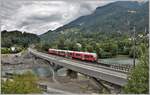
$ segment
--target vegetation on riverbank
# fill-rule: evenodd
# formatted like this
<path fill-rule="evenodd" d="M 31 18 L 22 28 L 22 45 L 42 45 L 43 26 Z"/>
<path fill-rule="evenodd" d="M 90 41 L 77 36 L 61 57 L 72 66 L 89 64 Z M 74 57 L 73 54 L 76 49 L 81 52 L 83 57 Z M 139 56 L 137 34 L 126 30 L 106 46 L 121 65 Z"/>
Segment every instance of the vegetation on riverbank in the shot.
<path fill-rule="evenodd" d="M 11 48 L 1 48 L 1 54 L 11 54 L 18 53 L 24 50 L 26 48 L 20 47 L 15 47 L 15 50 L 13 52 Z"/>
<path fill-rule="evenodd" d="M 12 78 L 14 79 L 7 79 L 6 81 L 2 80 L 1 87 L 1 93 L 4 94 L 30 94 L 41 93 L 41 89 L 39 87 L 38 89 L 37 82 L 38 81 L 37 77 L 30 72 L 27 72 L 21 75 L 16 75 Z"/>
<path fill-rule="evenodd" d="M 29 45 L 37 43 L 40 41 L 40 38 L 35 34 L 23 32 L 15 30 L 16 31 L 8 31 L 5 30 L 1 31 L 1 48 L 2 46 L 1 51 L 2 54 L 7 54 L 18 53 L 25 49 L 29 47 Z M 14 48 L 14 50 L 11 49 Z"/>
<path fill-rule="evenodd" d="M 128 82 L 126 86 L 124 88 L 124 92 L 130 94 L 148 94 L 149 92 L 149 54 L 148 49 L 149 45 L 145 46 L 147 45 L 141 44 L 140 51 L 139 62 L 131 72 L 128 77 Z"/>

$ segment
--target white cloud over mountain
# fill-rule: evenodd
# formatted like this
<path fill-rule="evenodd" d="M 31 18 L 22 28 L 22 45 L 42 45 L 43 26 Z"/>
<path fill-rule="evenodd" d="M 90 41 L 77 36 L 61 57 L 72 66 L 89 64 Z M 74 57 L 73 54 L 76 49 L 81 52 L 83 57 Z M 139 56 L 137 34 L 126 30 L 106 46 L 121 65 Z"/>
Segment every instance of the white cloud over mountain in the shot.
<path fill-rule="evenodd" d="M 0 12 L 1 22 L 1 30 L 19 30 L 33 33 L 40 34 L 41 34 L 48 31 L 49 30 L 53 30 L 59 27 L 72 21 L 81 16 L 86 15 L 92 13 L 95 9 L 96 7 L 104 5 L 111 2 L 116 1 L 116 0 L 74 0 L 54 0 L 44 0 L 42 1 L 34 0 L 28 1 L 30 0 L 3 0 L 1 4 L 2 5 L 1 8 L 2 11 Z"/>

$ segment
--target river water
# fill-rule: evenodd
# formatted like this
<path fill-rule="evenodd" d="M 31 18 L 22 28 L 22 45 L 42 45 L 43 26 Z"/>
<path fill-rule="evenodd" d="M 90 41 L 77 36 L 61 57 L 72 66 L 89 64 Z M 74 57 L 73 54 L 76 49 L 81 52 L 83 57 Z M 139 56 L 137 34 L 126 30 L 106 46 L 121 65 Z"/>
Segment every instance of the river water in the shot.
<path fill-rule="evenodd" d="M 18 69 L 20 68 L 13 70 L 8 70 L 7 72 L 14 73 L 12 72 L 21 73 L 28 71 L 31 71 L 32 72 L 39 77 L 49 77 L 53 76 L 53 69 L 48 66 L 43 66 L 45 67 L 34 67 L 30 69 Z M 102 59 L 98 60 L 103 63 L 110 64 L 133 64 L 133 60 L 134 59 L 130 58 L 124 56 L 119 57 L 114 58 Z M 57 73 L 54 74 L 57 76 L 66 76 L 66 70 L 68 69 L 64 68 L 63 68 L 59 70 L 58 69 Z M 3 71 L 2 70 L 2 75 L 3 75 L 6 73 Z M 138 62 L 137 58 L 136 60 L 136 64 Z"/>
<path fill-rule="evenodd" d="M 8 70 L 4 71 L 2 70 L 1 74 L 2 72 L 2 76 L 5 75 L 6 71 L 8 73 L 16 73 L 21 74 L 25 72 L 30 71 L 34 74 L 39 77 L 51 77 L 52 76 L 52 72 L 51 68 L 47 67 L 35 67 L 37 68 L 26 69 L 22 69 Z"/>
<path fill-rule="evenodd" d="M 98 60 L 102 63 L 111 64 L 128 64 L 133 65 L 133 58 L 130 58 L 126 56 L 117 56 L 119 57 L 111 58 L 104 59 L 100 59 Z M 135 59 L 135 63 L 138 63 L 138 61 L 139 60 Z"/>
<path fill-rule="evenodd" d="M 53 72 L 53 69 L 48 66 L 46 67 L 35 67 L 28 69 L 18 69 L 20 68 L 13 70 L 7 70 L 3 71 L 3 69 L 1 73 L 3 77 L 7 71 L 7 73 L 16 73 L 21 74 L 25 72 L 30 71 L 34 74 L 39 77 L 52 77 L 53 75 L 54 74 L 58 76 L 66 76 L 66 70 L 68 69 L 64 68 L 63 68 L 58 71 L 56 72 L 58 73 Z"/>

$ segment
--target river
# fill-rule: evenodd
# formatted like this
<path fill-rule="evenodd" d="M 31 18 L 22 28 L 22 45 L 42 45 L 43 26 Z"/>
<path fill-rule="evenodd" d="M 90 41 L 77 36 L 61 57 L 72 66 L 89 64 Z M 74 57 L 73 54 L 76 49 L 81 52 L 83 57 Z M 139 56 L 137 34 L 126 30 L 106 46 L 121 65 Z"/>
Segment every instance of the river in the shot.
<path fill-rule="evenodd" d="M 11 72 L 14 73 L 12 72 L 21 73 L 28 71 L 31 71 L 32 72 L 39 77 L 51 77 L 53 74 L 53 69 L 48 66 L 47 67 L 46 66 L 42 67 L 35 67 L 28 69 L 19 69 L 19 68 L 15 70 L 10 70 L 6 72 Z M 126 56 L 117 56 L 119 57 L 111 58 L 103 59 L 99 59 L 100 62 L 108 64 L 133 64 L 133 59 Z M 60 76 L 66 76 L 66 70 L 68 69 L 65 68 L 60 69 L 56 74 L 55 72 L 55 75 Z M 4 71 L 2 71 L 2 75 L 4 75 Z M 136 60 L 136 64 L 138 62 L 137 58 Z"/>
<path fill-rule="evenodd" d="M 118 56 L 114 58 L 100 59 L 98 60 L 102 63 L 111 64 L 128 64 L 133 65 L 133 58 L 129 58 L 128 56 L 124 56 L 120 55 L 121 56 Z M 138 63 L 138 60 L 136 58 L 135 62 Z"/>
<path fill-rule="evenodd" d="M 1 73 L 2 75 L 3 77 L 7 71 L 8 74 L 9 73 L 17 73 L 21 74 L 27 71 L 30 71 L 34 74 L 39 77 L 49 77 L 53 76 L 54 72 L 53 73 L 53 69 L 48 66 L 49 67 L 35 67 L 28 69 L 18 69 L 20 68 L 13 70 L 7 70 L 3 71 L 3 69 Z M 66 70 L 68 69 L 65 68 L 61 68 L 63 69 L 58 70 L 56 74 L 55 72 L 55 75 L 60 76 L 66 76 Z"/>

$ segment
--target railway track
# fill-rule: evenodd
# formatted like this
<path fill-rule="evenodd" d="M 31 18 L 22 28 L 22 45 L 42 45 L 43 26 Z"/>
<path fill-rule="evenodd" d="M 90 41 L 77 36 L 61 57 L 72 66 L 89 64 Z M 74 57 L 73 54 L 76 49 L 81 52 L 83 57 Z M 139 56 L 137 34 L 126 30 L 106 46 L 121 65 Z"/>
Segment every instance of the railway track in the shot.
<path fill-rule="evenodd" d="M 112 65 L 108 64 L 100 63 L 86 62 L 82 61 L 77 61 L 75 62 L 79 62 L 83 64 L 87 64 L 86 65 L 95 67 L 102 68 L 115 71 L 124 73 L 128 73 L 129 70 L 124 70 L 126 69 L 123 70 L 119 69 L 120 68 L 122 68 L 122 67 L 115 65 L 117 66 Z M 117 67 L 119 68 L 118 69 L 115 69 L 115 67 Z M 113 67 L 114 66 L 114 68 Z"/>
<path fill-rule="evenodd" d="M 80 60 L 67 58 L 60 56 L 49 54 L 47 52 L 47 55 L 54 58 L 67 60 L 70 61 L 77 62 L 82 64 L 86 64 L 86 65 L 95 67 L 102 68 L 106 69 L 120 72 L 124 73 L 128 73 L 128 71 L 132 68 L 129 66 L 125 66 L 121 65 L 123 66 L 116 64 L 108 64 L 100 63 L 92 62 L 82 61 Z"/>
<path fill-rule="evenodd" d="M 119 71 L 117 70 L 113 70 L 111 69 L 110 71 L 110 67 L 106 67 L 105 65 L 105 68 L 100 66 L 99 67 L 95 65 L 94 67 L 92 63 L 92 67 L 91 64 L 87 64 L 90 62 L 84 62 L 84 63 L 80 61 L 77 62 L 77 60 L 68 59 L 63 57 L 60 57 L 44 53 L 36 51 L 37 50 L 31 49 L 29 47 L 29 53 L 35 57 L 35 59 L 42 59 L 48 61 L 48 63 L 53 65 L 54 64 L 59 65 L 72 70 L 78 72 L 89 76 L 92 77 L 99 79 L 104 80 L 108 82 L 122 86 L 126 84 L 127 80 L 127 74 Z"/>

